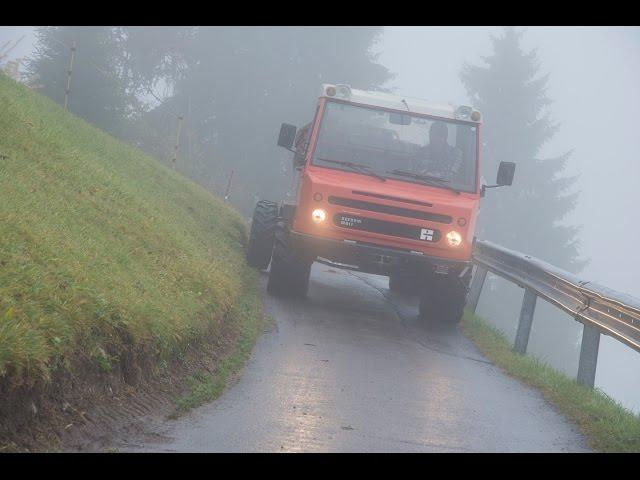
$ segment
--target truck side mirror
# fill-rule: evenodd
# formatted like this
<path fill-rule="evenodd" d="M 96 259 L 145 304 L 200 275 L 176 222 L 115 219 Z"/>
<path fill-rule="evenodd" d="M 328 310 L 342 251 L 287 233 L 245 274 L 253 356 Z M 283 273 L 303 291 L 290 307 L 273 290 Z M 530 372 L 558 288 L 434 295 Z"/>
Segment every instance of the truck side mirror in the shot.
<path fill-rule="evenodd" d="M 278 140 L 277 145 L 283 147 L 291 151 L 295 138 L 297 129 L 296 126 L 284 123 L 281 126 Z"/>
<path fill-rule="evenodd" d="M 513 162 L 507 162 L 503 161 L 500 162 L 496 180 L 497 186 L 508 186 L 512 185 L 515 171 L 516 164 Z"/>

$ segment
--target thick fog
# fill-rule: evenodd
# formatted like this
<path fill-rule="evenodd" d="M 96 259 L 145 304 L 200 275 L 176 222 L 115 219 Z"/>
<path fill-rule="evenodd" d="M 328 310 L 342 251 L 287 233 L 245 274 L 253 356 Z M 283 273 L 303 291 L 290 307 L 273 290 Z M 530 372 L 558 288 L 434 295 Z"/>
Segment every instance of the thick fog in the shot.
<path fill-rule="evenodd" d="M 566 174 L 580 174 L 577 187 L 581 192 L 579 204 L 566 222 L 582 226 L 581 239 L 582 253 L 592 261 L 584 270 L 585 275 L 613 288 L 640 296 L 640 247 L 640 224 L 633 221 L 640 196 L 640 143 L 636 117 L 640 104 L 640 28 L 566 27 L 527 27 L 521 41 L 525 49 L 536 48 L 542 73 L 548 73 L 548 95 L 554 102 L 549 108 L 553 119 L 561 124 L 554 138 L 543 149 L 542 156 L 551 156 L 569 150 L 573 151 Z M 462 63 L 480 64 L 481 56 L 491 54 L 490 34 L 500 34 L 500 28 L 467 27 L 463 28 L 440 27 L 436 28 L 386 27 L 383 41 L 378 46 L 380 62 L 398 74 L 392 85 L 400 92 L 437 101 L 466 102 L 467 96 L 458 75 Z"/>
<path fill-rule="evenodd" d="M 581 192 L 576 207 L 564 220 L 565 224 L 580 226 L 580 256 L 590 261 L 580 273 L 582 277 L 640 298 L 640 227 L 637 210 L 640 184 L 640 140 L 636 118 L 640 109 L 640 28 L 568 27 L 525 27 L 521 45 L 525 50 L 536 49 L 541 74 L 548 74 L 547 95 L 553 102 L 548 108 L 552 120 L 559 123 L 558 131 L 542 150 L 541 157 L 554 157 L 568 151 L 572 152 L 564 175 L 580 175 L 573 190 Z M 492 54 L 491 35 L 499 35 L 502 29 L 497 27 L 385 27 L 382 35 L 372 49 L 379 54 L 377 61 L 396 75 L 386 86 L 404 95 L 422 98 L 438 103 L 468 103 L 468 96 L 459 76 L 463 64 L 481 65 L 483 56 Z M 610 338 L 602 337 L 596 385 L 631 409 L 640 412 L 640 355 Z M 11 58 L 28 56 L 34 48 L 35 39 L 32 27 L 0 27 L 0 44 L 26 36 L 10 54 Z M 557 360 L 553 355 L 544 355 L 535 349 L 544 339 L 532 338 L 531 353 L 540 355 L 552 364 Z M 535 317 L 546 314 L 552 309 L 542 306 Z M 509 310 L 505 315 L 511 315 L 515 324 L 518 312 Z M 331 81 L 331 72 L 325 72 L 322 81 Z M 274 122 L 298 120 L 279 117 Z M 495 311 L 496 306 L 485 306 L 485 311 Z M 500 189 L 487 194 L 500 196 Z M 338 78 L 336 82 L 348 83 L 348 79 Z M 309 99 L 310 111 L 313 107 L 313 99 Z"/>
<path fill-rule="evenodd" d="M 640 109 L 640 28 L 568 27 L 526 27 L 522 39 L 524 49 L 536 48 L 541 72 L 549 74 L 547 95 L 554 101 L 549 107 L 552 118 L 561 124 L 558 132 L 543 149 L 542 156 L 552 156 L 572 150 L 566 174 L 579 174 L 576 189 L 581 193 L 575 210 L 567 216 L 566 223 L 580 226 L 581 254 L 590 261 L 581 273 L 583 277 L 640 298 L 640 225 L 637 221 L 640 202 L 640 142 L 636 116 Z M 466 102 L 467 96 L 459 77 L 459 69 L 464 62 L 479 64 L 482 56 L 491 54 L 490 34 L 500 34 L 501 28 L 468 27 L 452 28 L 386 27 L 383 40 L 377 46 L 381 62 L 398 75 L 391 83 L 400 93 L 437 101 Z M 630 408 L 640 412 L 640 355 L 611 338 L 602 337 L 596 385 Z"/>

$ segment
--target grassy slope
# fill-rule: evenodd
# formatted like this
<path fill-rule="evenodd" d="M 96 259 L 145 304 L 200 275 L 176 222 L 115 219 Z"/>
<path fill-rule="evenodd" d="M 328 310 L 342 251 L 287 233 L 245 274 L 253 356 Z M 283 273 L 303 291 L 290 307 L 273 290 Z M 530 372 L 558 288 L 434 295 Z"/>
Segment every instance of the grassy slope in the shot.
<path fill-rule="evenodd" d="M 202 335 L 219 329 L 243 293 L 246 284 L 255 282 L 255 276 L 245 265 L 242 246 L 246 233 L 241 217 L 203 189 L 166 168 L 138 150 L 116 140 L 68 113 L 52 102 L 0 74 L 0 203 L 0 378 L 14 386 L 48 378 L 55 366 L 71 364 L 70 359 L 92 362 L 108 372 L 125 351 L 146 352 L 157 358 L 175 354 Z"/>
<path fill-rule="evenodd" d="M 640 419 L 601 391 L 588 388 L 580 385 L 572 379 L 532 357 L 520 355 L 512 351 L 512 346 L 501 332 L 479 317 L 470 314 L 467 310 L 462 326 L 464 332 L 478 347 L 483 354 L 512 376 L 540 390 L 544 397 L 552 403 L 561 412 L 578 425 L 587 438 L 591 447 L 596 451 L 607 452 L 640 452 Z"/>
<path fill-rule="evenodd" d="M 232 310 L 229 320 L 235 325 L 238 332 L 238 339 L 235 350 L 221 360 L 213 373 L 202 370 L 197 371 L 187 379 L 189 386 L 187 393 L 176 399 L 174 411 L 170 413 L 169 417 L 174 419 L 193 408 L 214 400 L 221 394 L 234 376 L 244 364 L 248 357 L 264 323 L 261 314 L 261 305 L 257 295 L 244 295 L 236 304 Z"/>

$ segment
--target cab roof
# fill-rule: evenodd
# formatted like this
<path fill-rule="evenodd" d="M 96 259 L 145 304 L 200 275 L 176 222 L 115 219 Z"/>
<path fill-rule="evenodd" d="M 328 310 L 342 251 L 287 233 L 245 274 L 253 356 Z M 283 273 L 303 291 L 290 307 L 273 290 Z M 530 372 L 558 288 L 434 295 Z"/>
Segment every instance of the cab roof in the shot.
<path fill-rule="evenodd" d="M 331 99 L 340 99 L 359 104 L 407 111 L 411 113 L 423 114 L 445 118 L 474 121 L 471 117 L 471 113 L 476 111 L 473 107 L 468 105 L 436 105 L 428 103 L 425 100 L 382 92 L 353 89 L 349 85 L 339 84 L 323 84 L 322 87 L 321 97 L 325 97 Z"/>

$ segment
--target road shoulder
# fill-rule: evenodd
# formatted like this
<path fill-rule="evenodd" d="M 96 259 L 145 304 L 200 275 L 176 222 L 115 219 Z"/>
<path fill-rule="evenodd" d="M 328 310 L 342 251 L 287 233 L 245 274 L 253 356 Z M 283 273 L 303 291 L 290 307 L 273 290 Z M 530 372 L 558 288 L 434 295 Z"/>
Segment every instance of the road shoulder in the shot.
<path fill-rule="evenodd" d="M 585 437 L 590 448 L 599 452 L 640 452 L 640 419 L 600 390 L 582 386 L 569 377 L 532 357 L 515 353 L 504 335 L 485 320 L 466 311 L 461 327 L 462 331 L 477 347 L 484 356 L 490 360 L 505 373 L 538 390 L 546 400 L 569 420 L 576 424 Z"/>

